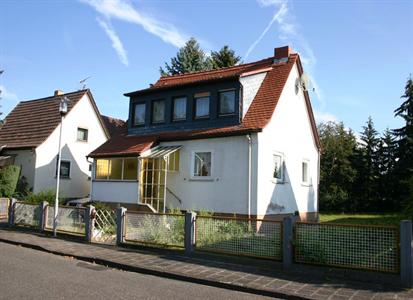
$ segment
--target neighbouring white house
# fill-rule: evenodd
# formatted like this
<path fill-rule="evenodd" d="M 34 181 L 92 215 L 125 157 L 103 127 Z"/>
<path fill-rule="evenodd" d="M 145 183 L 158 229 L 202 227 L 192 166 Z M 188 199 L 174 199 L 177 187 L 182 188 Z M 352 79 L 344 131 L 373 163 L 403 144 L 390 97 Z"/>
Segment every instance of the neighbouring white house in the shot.
<path fill-rule="evenodd" d="M 4 120 L 4 124 L 0 130 L 0 161 L 7 161 L 7 164 L 13 164 L 21 166 L 21 181 L 26 182 L 27 189 L 36 192 L 47 190 L 55 190 L 56 184 L 58 147 L 60 124 L 59 104 L 63 96 L 68 98 L 68 113 L 64 116 L 62 131 L 62 154 L 60 174 L 60 196 L 66 198 L 82 198 L 90 195 L 91 183 L 91 161 L 87 161 L 87 155 L 110 138 L 110 130 L 115 132 L 117 127 L 122 126 L 122 121 L 108 117 L 101 116 L 99 112 L 90 90 L 82 90 L 66 94 L 56 90 L 53 96 L 34 100 L 20 102 Z"/>
<path fill-rule="evenodd" d="M 316 220 L 318 211 L 318 199 L 320 143 L 308 93 L 302 85 L 303 68 L 298 54 L 292 53 L 289 47 L 276 48 L 273 56 L 259 61 L 216 70 L 162 77 L 148 88 L 125 94 L 129 99 L 129 119 L 123 133 L 117 134 L 88 155 L 94 159 L 94 169 L 92 183 L 92 200 L 139 208 L 148 207 L 154 211 L 162 212 L 172 208 L 200 211 L 204 210 L 222 214 L 231 214 L 276 219 L 288 214 L 299 214 L 302 220 Z"/>

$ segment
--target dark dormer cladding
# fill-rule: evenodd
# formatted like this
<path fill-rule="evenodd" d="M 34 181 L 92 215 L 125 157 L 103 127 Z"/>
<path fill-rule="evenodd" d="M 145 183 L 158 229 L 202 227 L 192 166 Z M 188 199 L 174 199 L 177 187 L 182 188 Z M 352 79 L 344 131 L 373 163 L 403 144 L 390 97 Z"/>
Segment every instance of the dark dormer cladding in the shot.
<path fill-rule="evenodd" d="M 128 134 L 135 135 L 148 134 L 186 130 L 216 128 L 240 124 L 241 120 L 242 104 L 240 100 L 241 88 L 238 78 L 231 78 L 229 79 L 213 81 L 191 85 L 178 86 L 154 90 L 146 90 L 140 93 L 130 95 Z"/>

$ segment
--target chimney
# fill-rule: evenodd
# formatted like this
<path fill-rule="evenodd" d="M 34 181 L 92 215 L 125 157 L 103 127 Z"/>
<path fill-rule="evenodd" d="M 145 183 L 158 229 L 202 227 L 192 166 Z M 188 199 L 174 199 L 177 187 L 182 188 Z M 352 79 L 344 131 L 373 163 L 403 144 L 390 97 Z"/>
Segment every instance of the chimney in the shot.
<path fill-rule="evenodd" d="M 292 49 L 288 46 L 283 46 L 285 47 L 274 48 L 274 63 L 283 62 L 289 61 L 287 60 L 292 52 Z"/>
<path fill-rule="evenodd" d="M 64 94 L 65 93 L 61 90 L 55 90 L 54 92 L 54 96 L 59 96 Z"/>

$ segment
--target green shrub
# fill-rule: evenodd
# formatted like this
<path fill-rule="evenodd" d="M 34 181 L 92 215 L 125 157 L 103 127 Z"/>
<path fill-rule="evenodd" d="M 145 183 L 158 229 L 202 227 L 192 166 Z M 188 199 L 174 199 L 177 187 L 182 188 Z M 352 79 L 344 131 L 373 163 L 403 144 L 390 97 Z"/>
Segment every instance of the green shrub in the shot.
<path fill-rule="evenodd" d="M 7 166 L 0 171 L 0 195 L 3 197 L 12 197 L 15 192 L 20 175 L 21 168 L 19 166 L 13 165 L 9 165 L 11 166 Z"/>
<path fill-rule="evenodd" d="M 36 193 L 30 192 L 21 200 L 23 200 L 27 202 L 35 204 L 39 204 L 43 201 L 47 201 L 49 204 L 50 205 L 54 205 L 55 201 L 56 194 L 54 190 L 46 190 Z M 63 202 L 64 201 L 60 202 L 63 203 Z"/>
<path fill-rule="evenodd" d="M 107 204 L 102 202 L 95 202 L 92 204 L 96 210 L 103 210 L 110 211 L 114 210 Z"/>

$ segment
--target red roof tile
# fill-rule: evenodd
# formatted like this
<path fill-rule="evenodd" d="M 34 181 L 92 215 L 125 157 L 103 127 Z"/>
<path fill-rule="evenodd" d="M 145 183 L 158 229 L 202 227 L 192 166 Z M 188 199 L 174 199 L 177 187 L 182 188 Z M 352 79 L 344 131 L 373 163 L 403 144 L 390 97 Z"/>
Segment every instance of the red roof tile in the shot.
<path fill-rule="evenodd" d="M 124 95 L 132 95 L 136 93 L 162 88 L 202 82 L 209 80 L 214 80 L 236 76 L 257 70 L 268 68 L 267 73 L 254 99 L 240 125 L 187 131 L 171 132 L 154 135 L 128 136 L 126 131 L 115 138 L 109 140 L 99 148 L 92 152 L 89 156 L 93 157 L 117 155 L 137 155 L 141 152 L 151 147 L 155 144 L 162 141 L 183 140 L 202 138 L 208 138 L 225 136 L 246 134 L 250 132 L 259 132 L 267 125 L 271 118 L 275 109 L 291 70 L 294 64 L 298 64 L 299 72 L 302 73 L 302 67 L 298 54 L 291 54 L 287 62 L 273 64 L 273 58 L 266 59 L 253 63 L 213 71 L 209 71 L 173 76 L 160 78 L 154 86 L 148 89 L 130 93 Z M 313 131 L 317 146 L 319 147 L 319 139 L 308 95 L 305 91 L 305 96 Z"/>
<path fill-rule="evenodd" d="M 101 115 L 101 117 L 106 128 L 111 137 L 117 134 L 122 132 L 127 124 L 126 122 L 120 119 L 114 118 L 109 116 Z"/>

